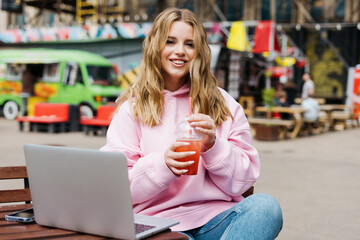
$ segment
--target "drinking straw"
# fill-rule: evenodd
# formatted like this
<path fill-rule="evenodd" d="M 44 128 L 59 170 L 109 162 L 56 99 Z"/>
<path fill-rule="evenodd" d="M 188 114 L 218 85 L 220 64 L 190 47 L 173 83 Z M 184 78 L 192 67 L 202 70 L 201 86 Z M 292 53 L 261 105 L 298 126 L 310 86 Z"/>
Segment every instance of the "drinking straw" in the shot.
<path fill-rule="evenodd" d="M 189 97 L 189 116 L 192 115 L 192 97 Z M 191 126 L 189 130 L 189 135 L 192 135 L 192 131 Z"/>
<path fill-rule="evenodd" d="M 192 97 L 189 97 L 189 115 L 192 115 Z"/>

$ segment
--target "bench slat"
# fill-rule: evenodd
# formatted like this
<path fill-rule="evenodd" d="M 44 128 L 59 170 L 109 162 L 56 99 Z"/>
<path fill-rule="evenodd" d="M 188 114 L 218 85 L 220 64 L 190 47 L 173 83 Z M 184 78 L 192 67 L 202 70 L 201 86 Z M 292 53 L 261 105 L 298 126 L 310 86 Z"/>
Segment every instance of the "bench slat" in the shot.
<path fill-rule="evenodd" d="M 111 118 L 110 120 L 96 119 L 81 119 L 81 125 L 85 125 L 98 126 L 109 126 L 111 122 Z"/>
<path fill-rule="evenodd" d="M 24 188 L 26 189 L 5 190 L 0 190 L 0 203 L 19 202 L 27 201 L 31 201 L 30 189 L 28 188 Z"/>
<path fill-rule="evenodd" d="M 18 121 L 25 122 L 42 123 L 56 123 L 67 122 L 68 119 L 66 118 L 61 117 L 45 116 L 30 116 L 28 117 L 23 117 L 20 119 L 18 119 Z"/>
<path fill-rule="evenodd" d="M 8 167 L 1 167 L 0 170 L 0 179 L 20 179 L 27 178 L 27 174 L 26 167 L 24 166 L 10 166 Z"/>
<path fill-rule="evenodd" d="M 331 116 L 333 119 L 344 120 L 350 119 L 350 114 L 349 114 L 345 112 L 340 112 L 334 111 L 336 112 L 332 112 L 331 115 Z"/>
<path fill-rule="evenodd" d="M 252 124 L 263 124 L 276 125 L 285 126 L 289 127 L 294 125 L 296 123 L 292 120 L 288 120 L 276 119 L 256 118 L 248 118 L 249 123 Z"/>

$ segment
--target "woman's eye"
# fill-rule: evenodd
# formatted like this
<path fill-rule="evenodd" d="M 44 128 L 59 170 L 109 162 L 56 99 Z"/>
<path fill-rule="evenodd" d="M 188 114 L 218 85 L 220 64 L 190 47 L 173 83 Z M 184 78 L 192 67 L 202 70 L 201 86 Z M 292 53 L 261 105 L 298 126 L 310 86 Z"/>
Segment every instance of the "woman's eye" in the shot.
<path fill-rule="evenodd" d="M 174 41 L 172 40 L 168 40 L 167 39 L 166 44 L 174 44 Z"/>
<path fill-rule="evenodd" d="M 194 44 L 192 43 L 187 43 L 186 45 L 192 48 L 194 48 Z"/>

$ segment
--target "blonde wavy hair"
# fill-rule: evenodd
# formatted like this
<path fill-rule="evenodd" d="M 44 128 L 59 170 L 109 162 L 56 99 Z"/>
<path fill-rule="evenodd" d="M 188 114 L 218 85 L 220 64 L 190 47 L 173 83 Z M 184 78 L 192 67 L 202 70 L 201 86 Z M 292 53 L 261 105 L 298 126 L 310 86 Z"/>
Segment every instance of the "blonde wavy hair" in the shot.
<path fill-rule="evenodd" d="M 207 41 L 207 34 L 202 24 L 195 14 L 189 10 L 185 9 L 169 8 L 160 13 L 156 18 L 149 33 L 146 37 L 143 43 L 143 57 L 140 66 L 140 70 L 136 80 L 118 99 L 116 109 L 118 110 L 121 104 L 128 100 L 133 104 L 133 111 L 135 118 L 138 118 L 142 124 L 152 127 L 161 124 L 162 113 L 164 104 L 163 89 L 164 91 L 164 79 L 162 75 L 161 60 L 161 52 L 166 43 L 172 22 L 182 21 L 192 26 L 194 33 L 194 42 L 195 56 L 192 61 L 187 77 L 190 82 L 190 96 L 192 97 L 193 113 L 200 113 L 209 115 L 215 122 L 217 126 L 226 120 L 228 116 L 233 118 L 226 104 L 225 100 L 217 87 L 217 82 L 210 70 L 211 51 Z"/>

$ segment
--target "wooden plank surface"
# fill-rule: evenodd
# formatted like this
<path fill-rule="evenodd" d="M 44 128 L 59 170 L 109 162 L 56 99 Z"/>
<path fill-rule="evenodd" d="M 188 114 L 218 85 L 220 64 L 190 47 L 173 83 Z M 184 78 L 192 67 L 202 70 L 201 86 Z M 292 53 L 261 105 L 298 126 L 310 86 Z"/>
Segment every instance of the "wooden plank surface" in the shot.
<path fill-rule="evenodd" d="M 20 202 L 31 201 L 30 189 L 28 188 L 24 189 L 6 190 L 0 190 L 0 203 Z"/>
<path fill-rule="evenodd" d="M 0 167 L 0 179 L 16 179 L 27 178 L 27 174 L 26 167 L 24 166 L 11 166 L 7 167 Z"/>
<path fill-rule="evenodd" d="M 248 118 L 249 123 L 252 124 L 263 124 L 276 125 L 287 126 L 291 126 L 295 124 L 296 123 L 292 120 L 273 119 L 261 118 Z"/>
<path fill-rule="evenodd" d="M 16 211 L 28 208 L 32 206 L 31 204 L 21 204 L 17 205 L 12 205 L 0 206 L 0 239 L 66 239 L 109 239 L 101 236 L 92 235 L 68 230 L 61 229 L 42 226 L 39 225 L 34 222 L 30 223 L 26 223 L 10 222 L 5 220 L 5 215 Z M 169 230 L 147 238 L 147 240 L 184 240 L 188 239 L 187 236 L 177 232 L 172 232 Z"/>

